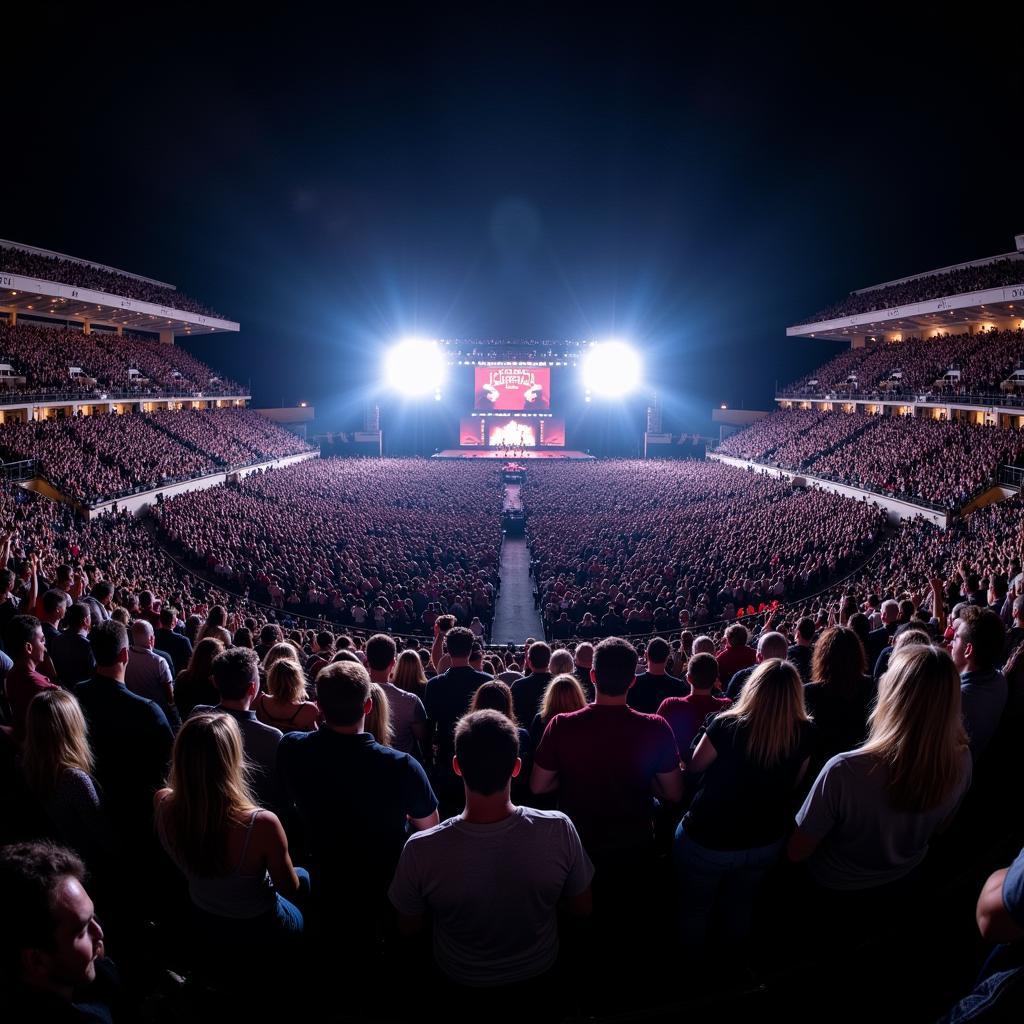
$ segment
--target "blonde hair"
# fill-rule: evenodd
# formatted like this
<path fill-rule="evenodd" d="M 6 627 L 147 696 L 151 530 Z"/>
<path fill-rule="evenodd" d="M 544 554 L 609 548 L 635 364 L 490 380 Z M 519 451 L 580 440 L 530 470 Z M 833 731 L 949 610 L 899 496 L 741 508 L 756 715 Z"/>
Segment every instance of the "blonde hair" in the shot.
<path fill-rule="evenodd" d="M 233 717 L 220 713 L 202 713 L 188 718 L 176 736 L 168 785 L 171 791 L 159 804 L 158 811 L 169 844 L 188 871 L 201 876 L 214 877 L 228 872 L 227 843 L 231 824 L 244 824 L 258 807 L 249 788 L 240 730 Z"/>
<path fill-rule="evenodd" d="M 288 659 L 298 661 L 300 654 L 298 648 L 292 643 L 288 641 L 283 641 L 273 645 L 267 652 L 262 663 L 262 668 L 265 673 L 269 673 L 274 664 L 278 661 L 284 659 Z"/>
<path fill-rule="evenodd" d="M 575 666 L 575 662 L 571 651 L 564 649 L 559 649 L 552 653 L 548 666 L 548 670 L 554 675 L 567 674 L 572 673 Z"/>
<path fill-rule="evenodd" d="M 289 704 L 299 703 L 306 698 L 306 683 L 304 671 L 301 666 L 296 660 L 289 658 L 282 658 L 273 663 L 267 677 L 267 691 L 276 699 Z"/>
<path fill-rule="evenodd" d="M 968 748 L 968 739 L 962 723 L 960 677 L 950 656 L 938 646 L 911 644 L 893 653 L 887 672 L 880 678 L 877 704 L 871 715 L 868 738 L 859 750 L 876 757 L 887 766 L 889 773 L 889 798 L 893 809 L 920 814 L 939 806 L 952 792 L 961 779 L 963 751 Z"/>
<path fill-rule="evenodd" d="M 427 680 L 421 659 L 415 650 L 404 650 L 399 655 L 392 676 L 392 683 L 399 689 L 419 695 L 423 693 Z"/>
<path fill-rule="evenodd" d="M 91 775 L 94 768 L 93 755 L 89 744 L 87 725 L 77 700 L 72 694 L 60 689 L 50 689 L 38 693 L 30 702 L 27 710 L 23 760 L 25 778 L 32 793 L 41 800 L 47 800 L 53 795 L 62 774 L 69 769 L 78 769 Z"/>
<path fill-rule="evenodd" d="M 750 759 L 761 767 L 769 768 L 793 754 L 799 742 L 800 723 L 810 720 L 804 702 L 802 681 L 796 669 L 790 662 L 780 659 L 770 659 L 758 665 L 748 679 L 738 700 L 733 706 L 719 714 L 718 719 L 735 718 L 750 731 L 746 750 Z"/>
<path fill-rule="evenodd" d="M 567 713 L 579 710 L 586 706 L 586 696 L 578 679 L 572 674 L 564 673 L 554 677 L 546 687 L 542 700 L 540 712 L 541 720 L 546 723 L 557 714 Z"/>
<path fill-rule="evenodd" d="M 378 683 L 371 683 L 371 692 L 372 708 L 370 712 L 365 718 L 364 731 L 372 734 L 378 743 L 384 746 L 391 746 L 394 738 L 390 707 L 386 693 Z"/>

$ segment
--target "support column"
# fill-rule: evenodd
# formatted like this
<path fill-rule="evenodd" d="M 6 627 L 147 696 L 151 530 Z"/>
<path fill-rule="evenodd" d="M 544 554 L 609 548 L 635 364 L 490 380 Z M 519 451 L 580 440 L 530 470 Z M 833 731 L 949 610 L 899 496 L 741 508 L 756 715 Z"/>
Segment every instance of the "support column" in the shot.
<path fill-rule="evenodd" d="M 173 330 L 164 330 L 159 333 L 159 339 L 162 344 L 175 345 L 175 338 Z"/>
<path fill-rule="evenodd" d="M 87 335 L 91 334 L 91 324 L 88 320 L 84 320 L 82 328 L 83 330 L 83 334 Z"/>

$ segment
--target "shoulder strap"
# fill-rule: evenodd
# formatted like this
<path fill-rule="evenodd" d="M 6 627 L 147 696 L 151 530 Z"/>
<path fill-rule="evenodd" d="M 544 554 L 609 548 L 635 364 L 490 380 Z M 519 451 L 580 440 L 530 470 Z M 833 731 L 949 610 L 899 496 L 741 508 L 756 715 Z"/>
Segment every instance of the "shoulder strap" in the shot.
<path fill-rule="evenodd" d="M 245 861 L 251 838 L 253 828 L 257 816 L 261 813 L 261 809 L 257 808 L 253 812 L 249 822 L 245 838 L 241 855 L 236 869 L 236 873 L 240 872 Z"/>

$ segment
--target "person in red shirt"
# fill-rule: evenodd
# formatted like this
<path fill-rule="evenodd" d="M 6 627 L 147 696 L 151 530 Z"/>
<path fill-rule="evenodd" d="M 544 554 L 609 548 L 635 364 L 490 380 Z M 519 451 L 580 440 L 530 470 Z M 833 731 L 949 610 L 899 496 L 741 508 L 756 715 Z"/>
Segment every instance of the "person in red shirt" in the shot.
<path fill-rule="evenodd" d="M 719 685 L 718 664 L 714 656 L 705 653 L 692 656 L 687 666 L 686 680 L 692 689 L 687 697 L 671 697 L 663 700 L 656 713 L 667 721 L 674 734 L 683 763 L 688 765 L 690 754 L 690 747 L 696 734 L 709 715 L 727 709 L 731 703 L 730 699 L 712 694 L 713 689 Z"/>
<path fill-rule="evenodd" d="M 720 678 L 725 681 L 730 680 L 735 673 L 756 663 L 756 652 L 748 646 L 749 632 L 746 627 L 738 623 L 734 623 L 725 630 L 726 648 L 717 655 Z"/>
<path fill-rule="evenodd" d="M 36 669 L 47 660 L 46 646 L 41 621 L 34 616 L 18 615 L 12 618 L 6 627 L 4 636 L 6 648 L 14 663 L 14 667 L 7 674 L 4 685 L 8 702 L 11 709 L 15 739 L 20 743 L 24 740 L 25 728 L 28 705 L 37 693 L 56 687 L 52 681 Z"/>

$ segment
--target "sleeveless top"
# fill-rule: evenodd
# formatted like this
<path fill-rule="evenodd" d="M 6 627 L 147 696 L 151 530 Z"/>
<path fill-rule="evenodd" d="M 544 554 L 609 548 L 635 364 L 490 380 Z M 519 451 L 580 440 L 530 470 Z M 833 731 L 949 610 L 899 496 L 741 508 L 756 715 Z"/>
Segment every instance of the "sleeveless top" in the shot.
<path fill-rule="evenodd" d="M 200 909 L 215 916 L 241 920 L 257 918 L 276 909 L 277 897 L 267 870 L 258 875 L 246 875 L 241 873 L 241 868 L 245 861 L 255 820 L 262 810 L 257 808 L 250 818 L 239 862 L 230 874 L 217 877 L 202 877 L 194 874 L 178 860 L 166 835 L 161 814 L 157 814 L 158 833 L 164 848 L 188 880 L 190 896 L 194 905 Z"/>
<path fill-rule="evenodd" d="M 266 707 L 266 693 L 261 693 L 258 698 L 259 704 L 257 711 L 258 718 L 265 724 L 278 728 L 282 733 L 312 731 L 316 730 L 303 730 L 294 726 L 294 722 L 301 712 L 307 707 L 310 702 L 303 702 L 298 705 L 290 717 L 281 717 L 273 715 Z"/>

